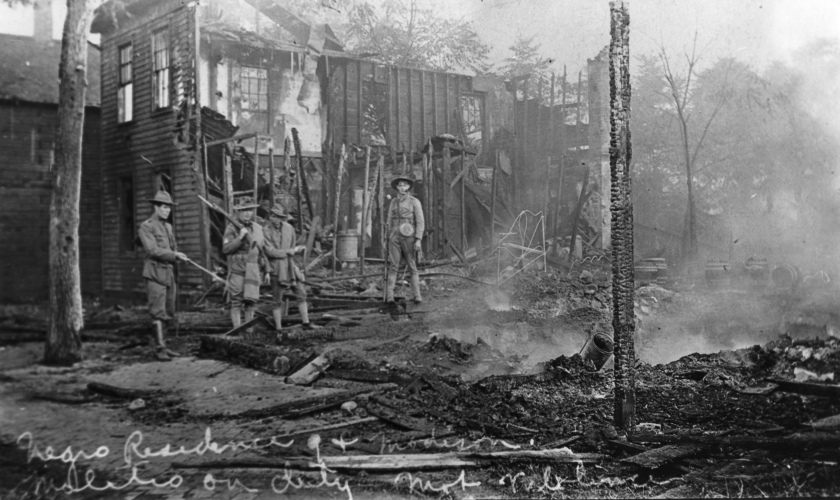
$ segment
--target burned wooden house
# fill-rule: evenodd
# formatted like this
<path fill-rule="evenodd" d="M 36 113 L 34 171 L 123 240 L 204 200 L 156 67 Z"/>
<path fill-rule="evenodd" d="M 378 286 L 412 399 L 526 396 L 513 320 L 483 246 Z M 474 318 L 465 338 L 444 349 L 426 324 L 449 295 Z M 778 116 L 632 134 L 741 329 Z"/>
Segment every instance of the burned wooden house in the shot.
<path fill-rule="evenodd" d="M 415 194 L 423 199 L 431 221 L 427 252 L 460 251 L 481 235 L 464 218 L 489 217 L 489 184 L 479 180 L 476 159 L 492 121 L 484 110 L 498 95 L 482 91 L 469 76 L 377 64 L 346 53 L 328 25 L 310 25 L 275 2 L 220 0 L 198 3 L 124 0 L 107 2 L 97 12 L 92 31 L 102 34 L 101 81 L 102 109 L 102 184 L 103 234 L 103 287 L 106 293 L 137 290 L 141 286 L 140 269 L 143 255 L 134 238 L 137 225 L 153 213 L 146 200 L 160 189 L 170 192 L 178 204 L 172 220 L 180 249 L 208 267 L 222 261 L 218 252 L 225 219 L 201 203 L 199 195 L 227 208 L 237 196 L 254 196 L 265 206 L 283 202 L 300 220 L 304 231 L 332 231 L 360 235 L 365 217 L 364 245 L 375 253 L 380 245 L 381 207 L 388 201 L 390 178 L 403 172 L 416 178 Z M 191 268 L 182 270 L 180 285 L 187 288 L 204 285 L 208 278 Z M 363 217 L 363 192 L 371 192 L 370 216 Z M 300 141 L 290 141 L 294 128 Z"/>

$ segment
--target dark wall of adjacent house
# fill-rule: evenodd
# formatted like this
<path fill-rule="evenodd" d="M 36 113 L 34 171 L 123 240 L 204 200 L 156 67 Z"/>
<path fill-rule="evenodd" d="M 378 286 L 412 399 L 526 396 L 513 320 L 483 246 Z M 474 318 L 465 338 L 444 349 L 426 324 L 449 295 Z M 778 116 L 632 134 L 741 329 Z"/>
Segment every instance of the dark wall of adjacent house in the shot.
<path fill-rule="evenodd" d="M 49 256 L 49 210 L 51 198 L 53 154 L 57 106 L 48 104 L 0 102 L 0 234 L 3 240 L 0 246 L 0 300 L 9 301 L 42 300 L 48 298 Z M 100 116 L 98 108 L 88 107 L 85 112 L 79 230 L 81 283 L 83 295 L 98 295 L 102 292 L 101 269 L 101 231 Z"/>

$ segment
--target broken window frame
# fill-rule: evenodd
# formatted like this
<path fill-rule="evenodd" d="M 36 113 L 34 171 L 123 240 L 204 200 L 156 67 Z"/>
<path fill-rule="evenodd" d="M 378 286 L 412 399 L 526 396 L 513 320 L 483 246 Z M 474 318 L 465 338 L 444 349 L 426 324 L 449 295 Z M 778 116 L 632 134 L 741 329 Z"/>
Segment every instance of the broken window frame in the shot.
<path fill-rule="evenodd" d="M 153 110 L 157 110 L 169 108 L 172 102 L 171 95 L 171 47 L 168 28 L 163 28 L 152 33 L 151 41 L 152 51 L 152 77 L 153 99 Z"/>
<path fill-rule="evenodd" d="M 484 114 L 484 96 L 476 93 L 462 93 L 461 96 L 462 121 L 464 126 L 464 132 L 468 135 L 475 132 L 484 130 L 483 122 Z"/>
<path fill-rule="evenodd" d="M 130 42 L 117 47 L 118 77 L 118 89 L 117 104 L 118 110 L 117 123 L 128 123 L 133 121 L 133 106 L 134 102 L 133 85 L 133 44 Z"/>
<path fill-rule="evenodd" d="M 260 66 L 240 65 L 240 88 L 241 102 L 240 109 L 243 111 L 261 113 L 268 113 L 269 109 L 269 73 L 268 68 Z M 253 93 L 251 85 L 256 79 L 257 89 L 256 93 Z M 254 101 L 253 96 L 256 96 L 256 106 L 252 107 Z"/>
<path fill-rule="evenodd" d="M 136 189 L 133 174 L 118 177 L 118 207 L 119 219 L 118 217 L 119 250 L 120 254 L 133 254 L 136 250 Z"/>

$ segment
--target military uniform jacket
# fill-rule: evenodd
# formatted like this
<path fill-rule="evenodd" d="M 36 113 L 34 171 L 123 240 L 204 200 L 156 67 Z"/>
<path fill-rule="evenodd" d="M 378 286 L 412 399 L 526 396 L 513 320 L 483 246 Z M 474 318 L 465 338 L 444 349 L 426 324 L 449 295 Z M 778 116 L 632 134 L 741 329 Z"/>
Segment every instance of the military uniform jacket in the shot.
<path fill-rule="evenodd" d="M 239 230 L 233 224 L 229 224 L 226 229 L 224 236 L 223 253 L 228 256 L 228 272 L 235 274 L 245 274 L 246 263 L 260 263 L 260 249 L 264 243 L 264 238 L 262 227 L 254 220 L 248 228 L 250 233 L 250 238 L 239 238 Z M 251 244 L 256 241 L 256 245 Z"/>
<path fill-rule="evenodd" d="M 171 285 L 173 281 L 173 264 L 176 260 L 176 244 L 171 225 L 155 215 L 140 225 L 138 234 L 146 252 L 142 276 L 146 279 L 150 279 L 162 285 Z"/>
<path fill-rule="evenodd" d="M 425 227 L 424 217 L 421 202 L 417 199 L 410 195 L 406 195 L 404 199 L 400 200 L 399 196 L 391 200 L 388 211 L 387 226 L 389 229 L 389 238 L 399 234 L 399 226 L 404 223 L 409 222 L 414 228 L 414 238 L 418 239 L 422 239 Z"/>
<path fill-rule="evenodd" d="M 283 282 L 292 282 L 303 280 L 303 275 L 293 259 L 293 255 L 292 251 L 297 242 L 296 233 L 293 226 L 285 222 L 281 222 L 281 228 L 276 228 L 270 221 L 264 228 L 264 238 L 265 240 L 264 251 L 268 258 L 271 275 L 276 277 Z"/>

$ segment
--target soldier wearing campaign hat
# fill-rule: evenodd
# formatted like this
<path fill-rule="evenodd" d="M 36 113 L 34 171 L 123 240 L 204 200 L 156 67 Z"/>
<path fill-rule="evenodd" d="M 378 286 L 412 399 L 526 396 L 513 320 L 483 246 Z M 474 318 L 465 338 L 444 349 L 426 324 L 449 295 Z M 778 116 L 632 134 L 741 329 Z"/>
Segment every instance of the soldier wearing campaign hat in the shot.
<path fill-rule="evenodd" d="M 421 202 L 408 193 L 413 186 L 414 181 L 407 177 L 397 177 L 391 181 L 391 186 L 398 192 L 398 196 L 391 200 L 387 215 L 387 225 L 389 238 L 388 247 L 388 266 L 386 296 L 386 302 L 393 302 L 397 273 L 401 261 L 405 261 L 411 273 L 411 281 L 414 303 L 421 303 L 423 299 L 420 292 L 418 271 L 416 265 L 416 253 L 420 251 L 425 227 L 424 217 Z"/>
<path fill-rule="evenodd" d="M 262 226 L 254 222 L 255 210 L 259 205 L 249 197 L 242 197 L 235 201 L 234 209 L 241 228 L 237 229 L 236 225 L 230 224 L 226 228 L 223 240 L 223 253 L 227 256 L 228 266 L 228 289 L 230 305 L 230 314 L 233 327 L 238 328 L 242 322 L 241 312 L 244 306 L 244 319 L 246 323 L 253 319 L 255 305 L 259 298 L 259 288 L 261 281 L 260 257 L 264 241 Z"/>
<path fill-rule="evenodd" d="M 282 205 L 276 204 L 269 212 L 269 221 L 264 228 L 265 243 L 264 251 L 268 259 L 272 290 L 272 295 L 276 304 L 273 313 L 276 331 L 281 332 L 283 290 L 289 289 L 293 292 L 298 304 L 304 330 L 312 330 L 320 327 L 309 323 L 308 308 L 306 300 L 307 295 L 303 283 L 305 279 L 302 271 L 293 259 L 294 255 L 303 252 L 306 246 L 298 244 L 297 237 L 294 227 L 288 223 L 289 215 Z"/>
<path fill-rule="evenodd" d="M 146 252 L 142 274 L 146 285 L 149 311 L 153 321 L 153 338 L 156 348 L 156 356 L 158 360 L 167 361 L 179 355 L 165 346 L 165 338 L 166 324 L 174 318 L 176 293 L 173 265 L 178 260 L 184 261 L 188 260 L 186 255 L 178 251 L 171 224 L 167 222 L 173 206 L 178 204 L 173 202 L 169 193 L 161 190 L 148 200 L 154 207 L 154 214 L 141 224 L 138 231 L 138 236 Z"/>

